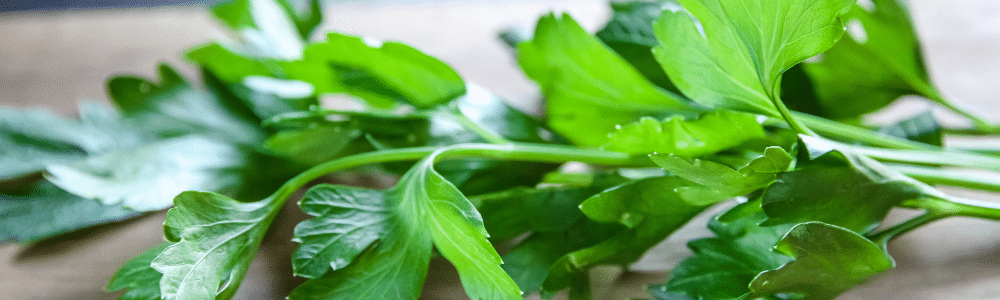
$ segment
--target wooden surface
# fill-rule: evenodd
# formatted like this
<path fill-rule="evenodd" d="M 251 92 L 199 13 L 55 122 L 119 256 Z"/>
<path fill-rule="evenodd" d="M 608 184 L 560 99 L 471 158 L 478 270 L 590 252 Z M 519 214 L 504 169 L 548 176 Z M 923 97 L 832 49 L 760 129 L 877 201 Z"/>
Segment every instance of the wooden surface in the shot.
<path fill-rule="evenodd" d="M 108 76 L 124 73 L 151 76 L 157 62 L 165 61 L 180 66 L 186 75 L 195 73 L 179 56 L 183 50 L 223 35 L 200 6 L 146 9 L 0 14 L 0 105 L 48 107 L 66 115 L 75 112 L 75 103 L 82 100 L 106 101 L 103 84 Z M 503 95 L 520 108 L 531 111 L 538 109 L 529 101 L 537 89 L 516 69 L 506 49 L 495 40 L 496 31 L 512 25 L 531 29 L 538 16 L 550 10 L 568 11 L 587 28 L 594 29 L 605 21 L 608 13 L 605 4 L 599 1 L 497 1 L 443 2 L 429 4 L 379 5 L 341 4 L 328 7 L 325 29 L 406 42 L 451 64 L 467 79 Z M 889 247 L 899 266 L 839 299 L 1000 299 L 1000 223 L 953 218 L 935 223 L 894 241 Z M 116 226 L 105 226 L 77 234 L 71 240 L 30 245 L 0 245 L 0 299 L 115 299 L 117 294 L 101 292 L 105 282 L 124 261 L 161 242 L 162 212 Z M 997 120 L 1000 112 L 1000 1 L 988 0 L 936 1 L 911 1 L 934 78 L 945 94 L 990 113 Z M 704 236 L 703 222 L 695 222 L 655 249 L 629 272 L 604 267 L 595 272 L 595 289 L 599 299 L 626 299 L 643 296 L 646 284 L 665 280 L 669 269 L 688 254 L 682 242 L 693 237 Z M 236 299 L 280 299 L 299 282 L 290 279 L 289 257 L 296 244 L 290 242 L 291 229 L 303 215 L 291 207 L 263 246 Z M 433 263 L 424 299 L 464 299 L 453 271 L 446 263 Z M 908 99 L 876 117 L 887 122 L 932 106 L 918 99 Z M 965 194 L 970 197 L 989 200 L 997 195 Z"/>

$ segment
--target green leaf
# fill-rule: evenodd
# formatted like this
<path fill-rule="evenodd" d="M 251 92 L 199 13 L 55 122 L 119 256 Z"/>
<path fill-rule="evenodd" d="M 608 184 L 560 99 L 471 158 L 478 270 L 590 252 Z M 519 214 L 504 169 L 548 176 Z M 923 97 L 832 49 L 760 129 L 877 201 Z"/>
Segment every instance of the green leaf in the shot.
<path fill-rule="evenodd" d="M 41 240 L 84 228 L 107 223 L 119 221 L 139 216 L 137 212 L 124 208 L 120 205 L 106 206 L 95 200 L 82 198 L 66 192 L 48 182 L 39 182 L 26 193 L 22 194 L 0 194 L 0 243 L 13 242 L 28 242 Z"/>
<path fill-rule="evenodd" d="M 264 134 L 257 125 L 259 121 L 247 105 L 236 99 L 219 98 L 207 91 L 194 89 L 174 70 L 166 65 L 160 65 L 159 70 L 160 84 L 139 77 L 123 76 L 112 78 L 108 83 L 109 95 L 127 119 L 143 125 L 141 129 L 161 137 L 172 137 L 194 133 L 201 134 L 244 145 L 255 145 L 264 139 Z"/>
<path fill-rule="evenodd" d="M 928 144 L 939 146 L 943 146 L 943 129 L 930 111 L 927 111 L 903 120 L 880 128 L 879 131 L 890 135 Z"/>
<path fill-rule="evenodd" d="M 398 102 L 405 102 L 420 108 L 429 108 L 446 102 L 466 92 L 464 81 L 457 73 L 446 64 L 411 47 L 397 42 L 387 42 L 379 44 L 362 38 L 330 32 L 325 43 L 311 44 L 306 50 L 302 60 L 283 64 L 284 70 L 289 79 L 301 80 L 313 84 L 318 94 L 339 93 L 347 93 L 363 99 L 375 106 L 390 106 Z"/>
<path fill-rule="evenodd" d="M 634 0 L 635 1 L 610 2 L 613 13 L 611 20 L 599 31 L 595 35 L 610 48 L 627 61 L 654 84 L 674 93 L 680 93 L 670 80 L 664 70 L 660 67 L 652 53 L 652 48 L 659 43 L 653 31 L 652 25 L 661 14 L 663 10 L 677 10 L 682 9 L 680 5 L 671 0 L 652 1 Z"/>
<path fill-rule="evenodd" d="M 157 300 L 161 299 L 160 294 L 159 282 L 163 275 L 151 266 L 152 261 L 165 249 L 174 244 L 171 242 L 165 242 L 127 262 L 116 272 L 105 289 L 110 292 L 116 291 L 124 289 L 128 289 L 120 299 L 123 300 Z"/>
<path fill-rule="evenodd" d="M 48 165 L 71 162 L 90 156 L 133 147 L 147 139 L 134 128 L 122 123 L 115 112 L 95 104 L 85 104 L 80 106 L 80 121 L 72 120 L 41 110 L 18 111 L 12 108 L 0 108 L 0 181 L 12 179 L 40 172 Z"/>
<path fill-rule="evenodd" d="M 856 5 L 843 18 L 847 23 L 850 34 L 824 53 L 817 62 L 806 62 L 804 68 L 815 83 L 819 104 L 824 110 L 825 116 L 837 118 L 854 117 L 880 109 L 904 95 L 923 95 L 929 97 L 940 97 L 932 83 L 925 65 L 918 40 L 905 3 L 898 0 L 873 0 L 874 8 L 869 10 Z"/>
<path fill-rule="evenodd" d="M 687 244 L 695 255 L 685 260 L 671 271 L 672 275 L 666 284 L 649 287 L 655 299 L 673 300 L 678 299 L 707 300 L 743 300 L 751 292 L 748 286 L 761 272 L 779 268 L 792 259 L 772 251 L 774 245 L 793 227 L 788 224 L 769 227 L 763 227 L 756 225 L 767 218 L 760 210 L 760 201 L 743 202 L 728 212 L 737 212 L 741 216 L 730 222 L 724 222 L 720 220 L 725 215 L 714 217 L 707 226 L 717 237 L 694 240 Z"/>
<path fill-rule="evenodd" d="M 848 11 L 855 0 L 679 0 L 689 14 L 682 11 L 665 11 L 653 28 L 662 44 L 654 49 L 654 54 L 675 85 L 695 102 L 713 108 L 728 108 L 773 116 L 779 114 L 771 101 L 779 99 L 782 74 L 795 65 L 832 47 L 844 32 L 840 17 Z"/>
<path fill-rule="evenodd" d="M 121 204 L 127 208 L 138 211 L 150 211 L 164 209 L 172 204 L 171 199 L 181 192 L 189 190 L 219 190 L 235 186 L 241 181 L 239 169 L 247 164 L 247 156 L 238 147 L 199 136 L 188 136 L 164 140 L 134 149 L 90 157 L 77 162 L 62 164 L 51 164 L 46 168 L 48 180 L 69 192 L 86 198 L 97 199 L 107 206 Z"/>
<path fill-rule="evenodd" d="M 891 208 L 906 200 L 914 199 L 923 196 L 937 197 L 941 195 L 928 186 L 889 169 L 877 162 L 865 157 L 815 138 L 803 137 L 801 142 L 809 153 L 808 160 L 804 157 L 797 162 L 796 170 L 779 175 L 776 182 L 764 191 L 762 208 L 770 219 L 763 224 L 792 223 L 818 221 L 845 228 L 864 234 L 875 228 L 885 217 Z"/>
<path fill-rule="evenodd" d="M 851 230 L 819 222 L 810 222 L 795 225 L 775 247 L 775 251 L 795 258 L 795 260 L 784 265 L 777 269 L 761 273 L 751 283 L 749 288 L 753 291 L 749 298 L 769 296 L 779 293 L 792 293 L 804 295 L 803 299 L 832 299 L 856 285 L 863 283 L 871 277 L 894 267 L 894 261 L 882 248 Z"/>
<path fill-rule="evenodd" d="M 766 187 L 775 181 L 776 174 L 787 171 L 793 161 L 791 155 L 779 147 L 767 147 L 763 154 L 737 170 L 715 162 L 704 160 L 691 160 L 671 154 L 667 155 L 660 154 L 650 156 L 655 163 L 674 175 L 697 184 L 679 187 L 674 191 L 685 201 L 693 205 L 708 205 L 734 197 L 748 194 Z"/>
<path fill-rule="evenodd" d="M 673 154 L 685 157 L 697 157 L 714 153 L 737 146 L 750 140 L 765 138 L 765 131 L 754 115 L 724 110 L 720 110 L 705 115 L 695 120 L 686 120 L 682 117 L 671 117 L 661 122 L 653 118 L 645 117 L 636 122 L 625 126 L 609 136 L 608 142 L 602 147 L 606 150 L 636 154 L 649 154 L 654 153 Z"/>
<path fill-rule="evenodd" d="M 470 200 L 477 205 L 482 214 L 485 226 L 494 242 L 508 241 L 528 233 L 528 236 L 519 242 L 503 255 L 503 268 L 526 294 L 540 291 L 542 284 L 549 273 L 550 267 L 563 256 L 574 251 L 592 246 L 622 231 L 623 227 L 616 224 L 600 224 L 585 218 L 579 208 L 580 203 L 602 190 L 620 183 L 626 179 L 615 175 L 599 175 L 587 186 L 532 188 L 521 187 L 500 192 L 474 197 Z"/>
<path fill-rule="evenodd" d="M 239 54 L 217 43 L 212 43 L 190 50 L 185 54 L 186 58 L 207 69 L 224 82 L 241 82 L 246 76 L 271 76 L 272 72 L 267 62 L 263 60 L 249 58 Z"/>
<path fill-rule="evenodd" d="M 331 268 L 342 267 L 318 279 L 313 279 L 292 293 L 291 299 L 343 298 L 354 299 L 416 299 L 419 295 L 432 245 L 456 267 L 466 292 L 471 299 L 521 299 L 521 293 L 514 281 L 500 268 L 501 258 L 486 239 L 487 235 L 480 214 L 455 186 L 451 184 L 433 169 L 435 154 L 420 162 L 407 172 L 395 187 L 384 191 L 325 186 L 311 190 L 312 197 L 302 201 L 304 211 L 319 217 L 304 222 L 297 227 L 296 238 L 304 243 L 294 254 L 297 271 L 307 270 L 303 275 L 311 276 L 323 273 L 327 266 L 318 262 L 326 262 Z M 364 248 L 371 248 L 368 253 L 360 254 Z M 373 244 L 377 239 L 384 243 Z"/>
<path fill-rule="evenodd" d="M 582 203 L 580 207 L 584 214 L 590 219 L 598 222 L 619 223 L 629 228 L 593 246 L 570 253 L 562 257 L 551 267 L 550 272 L 543 285 L 543 289 L 548 292 L 555 292 L 571 286 L 574 278 L 582 274 L 591 267 L 603 264 L 613 264 L 628 265 L 639 259 L 646 251 L 660 242 L 706 208 L 702 206 L 696 206 L 685 203 L 674 191 L 677 187 L 688 185 L 692 183 L 678 177 L 654 177 L 620 185 L 593 196 Z"/>
<path fill-rule="evenodd" d="M 644 116 L 691 115 L 696 111 L 686 99 L 657 87 L 600 41 L 588 33 L 567 14 L 559 18 L 551 14 L 540 19 L 536 28 L 534 39 L 519 46 L 519 64 L 529 78 L 539 83 L 548 101 L 548 122 L 552 129 L 577 144 L 585 146 L 599 146 L 607 140 L 607 135 L 615 130 L 616 126 L 633 122 Z"/>
<path fill-rule="evenodd" d="M 253 258 L 278 209 L 270 198 L 258 202 L 243 203 L 218 194 L 190 191 L 182 193 L 175 198 L 175 207 L 168 211 L 164 227 L 166 238 L 176 243 L 168 247 L 152 261 L 151 266 L 164 275 L 160 281 L 160 292 L 164 300 L 181 299 L 230 299 L 240 285 Z"/>
<path fill-rule="evenodd" d="M 236 33 L 241 40 L 246 52 L 252 55 L 287 60 L 291 60 L 301 58 L 305 43 L 313 29 L 318 25 L 322 17 L 317 0 L 311 0 L 310 11 L 304 16 L 300 17 L 293 6 L 285 0 L 234 0 L 217 5 L 212 8 L 213 15 Z"/>

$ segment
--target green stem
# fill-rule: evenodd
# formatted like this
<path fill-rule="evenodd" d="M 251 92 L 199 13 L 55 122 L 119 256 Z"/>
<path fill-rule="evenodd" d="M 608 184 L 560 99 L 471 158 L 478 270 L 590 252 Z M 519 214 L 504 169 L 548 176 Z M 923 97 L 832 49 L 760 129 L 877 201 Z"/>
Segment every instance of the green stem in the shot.
<path fill-rule="evenodd" d="M 886 166 L 896 171 L 928 184 L 961 187 L 989 191 L 1000 192 L 1000 176 L 993 174 L 968 173 L 968 171 L 946 170 L 935 168 L 911 165 L 895 164 L 886 164 Z"/>
<path fill-rule="evenodd" d="M 900 235 L 940 219 L 947 217 L 947 216 L 929 212 L 911 219 L 876 233 L 867 236 L 874 244 L 885 246 L 888 242 L 888 241 Z"/>
<path fill-rule="evenodd" d="M 792 129 L 799 133 L 817 137 L 819 136 L 808 127 L 797 119 L 793 117 L 791 112 L 784 104 L 780 97 L 776 96 L 771 96 L 772 102 L 777 108 L 781 116 L 789 125 Z"/>
<path fill-rule="evenodd" d="M 435 155 L 435 162 L 447 159 L 470 158 L 480 158 L 504 160 L 547 162 L 563 162 L 576 161 L 593 164 L 638 166 L 650 164 L 649 160 L 644 157 L 634 157 L 625 153 L 596 150 L 586 150 L 566 146 L 506 144 L 502 145 L 478 144 L 462 144 L 444 148 L 432 147 L 409 148 L 388 150 L 360 154 L 349 156 L 318 165 L 294 177 L 279 188 L 269 199 L 278 207 L 297 190 L 303 187 L 312 181 L 325 175 L 342 170 L 369 164 L 399 161 L 409 161 L 421 159 L 431 155 Z"/>
<path fill-rule="evenodd" d="M 925 150 L 935 150 L 940 151 L 942 148 L 935 146 L 903 139 L 882 133 L 869 130 L 807 114 L 798 112 L 793 112 L 796 118 L 823 135 L 840 140 L 858 141 L 868 145 L 894 149 Z"/>
<path fill-rule="evenodd" d="M 981 201 L 949 196 L 947 199 L 929 197 L 907 201 L 901 204 L 900 206 L 909 208 L 924 209 L 931 213 L 947 217 L 956 216 L 972 217 L 993 220 L 1000 220 L 1000 204 L 992 202 Z"/>
<path fill-rule="evenodd" d="M 887 149 L 863 146 L 859 146 L 843 145 L 850 148 L 855 152 L 883 162 L 891 162 L 917 164 L 943 166 L 955 166 L 989 170 L 1000 171 L 1000 157 L 989 156 L 980 154 L 954 151 L 943 152 L 939 151 L 911 150 Z"/>
<path fill-rule="evenodd" d="M 489 143 L 496 144 L 509 144 L 512 143 L 503 137 L 483 127 L 479 124 L 470 119 L 461 112 L 458 108 L 450 106 L 443 106 L 442 111 L 446 114 L 452 116 L 452 119 L 460 124 L 467 129 L 472 131 Z"/>
<path fill-rule="evenodd" d="M 1000 126 L 994 124 L 986 119 L 981 112 L 970 106 L 961 102 L 951 101 L 943 96 L 935 89 L 926 85 L 918 85 L 917 88 L 923 96 L 943 106 L 951 111 L 961 115 L 972 121 L 975 128 L 985 133 L 1000 133 Z"/>

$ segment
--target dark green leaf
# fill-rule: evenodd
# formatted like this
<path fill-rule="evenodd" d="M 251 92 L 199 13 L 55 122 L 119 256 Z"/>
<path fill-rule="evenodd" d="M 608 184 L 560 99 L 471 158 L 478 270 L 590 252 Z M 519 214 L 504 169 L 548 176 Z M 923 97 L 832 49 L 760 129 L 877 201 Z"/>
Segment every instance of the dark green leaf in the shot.
<path fill-rule="evenodd" d="M 661 122 L 653 118 L 645 117 L 634 123 L 626 125 L 609 136 L 608 142 L 602 147 L 607 150 L 635 154 L 650 154 L 654 153 L 673 154 L 685 157 L 697 157 L 714 153 L 737 146 L 750 140 L 765 138 L 765 132 L 763 127 L 757 120 L 755 115 L 725 110 L 721 110 L 704 115 L 696 120 L 686 120 L 682 117 L 671 117 Z"/>
<path fill-rule="evenodd" d="M 652 286 L 650 290 L 655 298 L 669 300 L 685 299 L 698 300 L 743 300 L 750 291 L 749 284 L 761 272 L 778 268 L 792 260 L 788 257 L 772 252 L 773 247 L 792 226 L 788 224 L 769 227 L 763 227 L 756 225 L 767 218 L 760 209 L 760 201 L 750 201 L 734 207 L 730 211 L 739 211 L 742 216 L 730 222 L 722 222 L 718 216 L 709 222 L 708 227 L 717 237 L 694 240 L 688 243 L 688 247 L 694 252 L 694 256 L 685 260 L 671 271 L 672 275 L 669 281 L 663 285 Z"/>
<path fill-rule="evenodd" d="M 165 249 L 173 244 L 172 242 L 165 242 L 160 245 L 151 249 L 135 258 L 125 263 L 114 275 L 107 286 L 106 291 L 112 292 L 124 289 L 128 289 L 119 300 L 157 300 L 161 299 L 160 294 L 159 282 L 163 275 L 154 269 L 151 265 L 152 261 Z"/>
<path fill-rule="evenodd" d="M 847 23 L 850 34 L 827 51 L 815 62 L 807 62 L 803 66 L 815 84 L 819 102 L 827 117 L 843 118 L 857 116 L 880 109 L 902 96 L 909 95 L 939 96 L 932 84 L 925 66 L 915 31 L 905 4 L 898 0 L 873 0 L 874 8 L 870 11 L 856 5 L 843 18 Z"/>
<path fill-rule="evenodd" d="M 616 126 L 633 122 L 644 116 L 665 116 L 673 114 L 691 115 L 696 111 L 686 99 L 657 87 L 600 41 L 588 33 L 567 14 L 558 19 L 554 14 L 539 19 L 533 40 L 519 45 L 519 63 L 527 76 L 540 84 L 548 102 L 548 123 L 556 131 L 575 143 L 584 146 L 599 146 L 607 140 L 607 135 L 615 130 Z"/>
<path fill-rule="evenodd" d="M 943 130 L 941 126 L 936 120 L 931 112 L 927 111 L 904 120 L 886 126 L 879 129 L 879 131 L 890 135 L 937 146 L 943 146 Z"/>
<path fill-rule="evenodd" d="M 692 183 L 678 177 L 654 177 L 620 185 L 607 190 L 588 199 L 581 204 L 581 209 L 588 218 L 600 222 L 619 223 L 630 228 L 618 233 L 596 245 L 570 253 L 560 258 L 552 267 L 543 285 L 544 291 L 553 292 L 568 288 L 575 277 L 592 267 L 603 264 L 613 264 L 628 265 L 639 259 L 647 250 L 660 242 L 701 212 L 706 207 L 688 205 L 673 191 L 678 187 L 687 185 Z"/>
<path fill-rule="evenodd" d="M 173 207 L 167 214 L 164 229 L 167 239 L 176 243 L 168 247 L 151 262 L 152 267 L 163 274 L 159 284 L 163 299 L 229 299 L 237 290 L 257 250 L 279 207 L 270 198 L 258 202 L 242 203 L 218 194 L 201 192 L 183 192 L 175 198 Z"/>
<path fill-rule="evenodd" d="M 322 274 L 328 264 L 332 269 L 339 268 L 319 279 L 313 279 L 292 293 L 291 299 L 315 299 L 320 297 L 354 299 L 417 299 L 423 280 L 432 245 L 457 268 L 466 292 L 473 299 L 521 299 L 520 289 L 500 267 L 500 257 L 487 240 L 482 218 L 476 209 L 459 191 L 432 168 L 435 155 L 423 160 L 406 173 L 394 188 L 384 191 L 325 186 L 313 189 L 311 197 L 302 201 L 304 210 L 319 217 L 304 222 L 297 227 L 296 238 L 304 242 L 295 254 L 296 271 L 308 270 L 304 275 Z M 364 248 L 372 248 L 367 253 L 360 253 Z M 374 244 L 377 239 L 384 243 Z"/>
<path fill-rule="evenodd" d="M 777 244 L 774 248 L 776 252 L 796 258 L 777 269 L 761 273 L 750 283 L 751 294 L 749 298 L 771 296 L 779 293 L 804 295 L 803 299 L 815 300 L 832 299 L 856 285 L 863 283 L 871 277 L 894 267 L 894 261 L 882 248 L 851 230 L 819 222 L 809 222 L 796 225 Z"/>
<path fill-rule="evenodd" d="M 52 237 L 80 229 L 101 224 L 118 221 L 138 216 L 137 212 L 126 209 L 119 205 L 106 206 L 95 200 L 82 198 L 66 192 L 59 188 L 47 182 L 41 182 L 24 194 L 14 195 L 0 194 L 0 243 L 11 242 L 30 242 Z"/>
<path fill-rule="evenodd" d="M 67 119 L 42 110 L 19 111 L 11 108 L 0 108 L 0 181 L 12 179 L 42 171 L 47 165 L 71 162 L 90 156 L 133 147 L 143 142 L 146 138 L 135 129 L 122 123 L 116 113 L 106 108 L 93 104 L 86 104 L 80 106 L 80 120 L 76 121 Z"/>
<path fill-rule="evenodd" d="M 767 147 L 763 154 L 736 170 L 729 167 L 715 162 L 704 160 L 691 160 L 671 154 L 667 155 L 660 154 L 650 156 L 653 161 L 675 176 L 685 179 L 696 184 L 676 188 L 675 192 L 685 201 L 694 205 L 708 205 L 734 197 L 745 195 L 768 186 L 775 180 L 775 174 L 787 171 L 793 161 L 791 155 L 779 147 Z"/>
<path fill-rule="evenodd" d="M 782 73 L 799 63 L 830 48 L 845 31 L 839 17 L 848 12 L 854 0 L 679 0 L 687 11 L 665 11 L 653 27 L 661 44 L 654 49 L 654 54 L 676 86 L 694 101 L 712 108 L 728 108 L 774 116 L 778 113 L 771 100 L 779 99 Z"/>
<path fill-rule="evenodd" d="M 346 93 L 359 97 L 376 106 L 391 106 L 400 100 L 420 108 L 429 108 L 448 101 L 465 93 L 465 84 L 461 77 L 452 69 L 444 63 L 409 46 L 395 42 L 377 43 L 357 37 L 330 33 L 326 42 L 310 45 L 305 51 L 303 60 L 284 64 L 284 71 L 289 78 L 305 81 L 315 85 L 317 94 Z"/>
<path fill-rule="evenodd" d="M 548 275 L 550 267 L 564 255 L 577 250 L 592 246 L 620 232 L 623 228 L 615 224 L 599 224 L 585 218 L 579 208 L 580 203 L 604 189 L 618 184 L 626 179 L 613 175 L 599 175 L 589 185 L 577 187 L 519 188 L 472 198 L 482 212 L 484 223 L 494 242 L 505 241 L 527 233 L 530 235 L 515 246 L 503 256 L 503 268 L 525 293 L 539 292 L 543 282 Z"/>
<path fill-rule="evenodd" d="M 160 84 L 139 77 L 123 76 L 112 78 L 108 83 L 109 96 L 118 106 L 126 118 L 142 125 L 141 129 L 162 137 L 171 137 L 195 133 L 214 137 L 238 144 L 255 145 L 264 139 L 263 132 L 257 127 L 259 122 L 247 105 L 236 99 L 219 98 L 204 90 L 194 89 L 175 71 L 166 65 L 160 65 L 159 70 Z"/>

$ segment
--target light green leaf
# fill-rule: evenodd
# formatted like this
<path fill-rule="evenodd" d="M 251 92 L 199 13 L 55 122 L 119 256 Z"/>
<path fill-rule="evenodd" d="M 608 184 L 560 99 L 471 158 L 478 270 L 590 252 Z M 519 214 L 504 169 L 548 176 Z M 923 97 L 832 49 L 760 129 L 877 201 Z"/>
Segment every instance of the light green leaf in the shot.
<path fill-rule="evenodd" d="M 40 182 L 23 194 L 0 194 L 0 243 L 13 242 L 29 242 L 45 239 L 87 227 L 123 220 L 138 216 L 138 212 L 123 208 L 122 205 L 105 206 L 95 200 L 82 198 L 69 193 L 47 182 Z"/>
<path fill-rule="evenodd" d="M 827 117 L 840 118 L 854 117 L 880 109 L 904 95 L 922 95 L 928 97 L 940 97 L 932 83 L 924 62 L 918 39 L 905 4 L 899 0 L 873 0 L 874 8 L 868 9 L 856 5 L 843 17 L 849 28 L 848 35 L 819 57 L 818 61 L 805 63 L 804 68 L 814 83 L 819 103 Z"/>
<path fill-rule="evenodd" d="M 674 93 L 680 93 L 657 62 L 652 53 L 652 48 L 658 44 L 652 25 L 664 10 L 679 10 L 683 8 L 673 0 L 648 1 L 644 0 L 634 0 L 630 1 L 614 1 L 610 3 L 613 13 L 611 20 L 599 31 L 595 35 L 635 68 L 653 83 Z"/>
<path fill-rule="evenodd" d="M 171 199 L 181 192 L 191 190 L 219 190 L 235 186 L 241 181 L 239 170 L 247 163 L 247 157 L 238 147 L 199 136 L 188 136 L 165 140 L 126 151 L 121 151 L 87 158 L 81 161 L 70 163 L 48 165 L 46 177 L 52 182 L 67 191 L 85 198 L 97 199 L 107 206 L 121 204 L 127 208 L 139 211 L 150 211 L 164 209 L 172 204 Z"/>
<path fill-rule="evenodd" d="M 456 267 L 466 292 L 473 299 L 521 299 L 521 293 L 514 281 L 500 268 L 501 258 L 486 239 L 487 235 L 480 214 L 458 189 L 433 170 L 435 154 L 416 164 L 394 188 L 384 191 L 325 186 L 311 190 L 313 196 L 301 202 L 304 210 L 319 217 L 304 222 L 297 227 L 296 238 L 304 243 L 295 253 L 296 270 L 310 276 L 321 274 L 327 269 L 344 268 L 308 282 L 292 294 L 291 299 L 316 299 L 320 297 L 354 299 L 417 299 L 432 245 Z M 370 248 L 369 252 L 360 254 L 366 248 Z M 373 244 L 376 239 L 385 243 Z"/>
<path fill-rule="evenodd" d="M 674 175 L 695 183 L 691 185 L 679 187 L 674 190 L 686 201 L 694 205 L 708 205 L 734 197 L 745 195 L 768 186 L 775 181 L 776 174 L 784 172 L 788 170 L 793 160 L 790 154 L 780 147 L 767 147 L 762 155 L 750 161 L 747 165 L 735 170 L 725 165 L 705 160 L 691 160 L 671 154 L 667 155 L 660 154 L 650 156 L 655 163 Z"/>
<path fill-rule="evenodd" d="M 533 40 L 520 44 L 518 61 L 525 73 L 540 85 L 548 101 L 548 122 L 552 129 L 577 144 L 585 146 L 599 146 L 607 140 L 607 135 L 615 130 L 617 126 L 633 122 L 644 116 L 693 115 L 696 111 L 686 99 L 657 87 L 600 41 L 588 33 L 567 14 L 558 19 L 554 14 L 539 19 Z"/>
<path fill-rule="evenodd" d="M 176 243 L 168 247 L 152 261 L 151 266 L 163 275 L 160 281 L 160 292 L 164 300 L 194 299 L 199 300 L 230 299 L 240 285 L 265 233 L 276 215 L 278 208 L 270 198 L 258 202 L 243 203 L 218 194 L 201 192 L 183 192 L 175 198 L 175 207 L 168 211 L 164 227 L 166 238 Z"/>
<path fill-rule="evenodd" d="M 855 0 L 679 0 L 680 4 L 690 13 L 679 11 L 665 11 L 654 27 L 661 44 L 654 49 L 654 55 L 677 87 L 694 101 L 712 108 L 728 108 L 773 116 L 779 114 L 771 101 L 779 98 L 782 73 L 804 60 L 829 49 L 843 34 L 844 28 L 839 17 L 846 14 Z"/>
<path fill-rule="evenodd" d="M 217 5 L 212 8 L 213 15 L 237 34 L 245 48 L 241 51 L 255 56 L 287 60 L 292 60 L 301 58 L 305 43 L 313 29 L 318 24 L 321 17 L 317 2 L 312 4 L 313 8 L 305 19 L 300 20 L 294 8 L 285 0 L 237 0 L 227 2 Z"/>
<path fill-rule="evenodd" d="M 405 102 L 420 108 L 429 108 L 448 101 L 465 93 L 465 84 L 461 77 L 446 64 L 411 47 L 397 42 L 380 43 L 357 37 L 330 32 L 326 42 L 309 45 L 302 60 L 284 64 L 283 68 L 288 78 L 300 80 L 313 84 L 318 94 L 347 93 L 363 99 L 375 106 L 390 106 L 398 102 Z"/>
<path fill-rule="evenodd" d="M 163 275 L 150 266 L 152 262 L 164 249 L 174 244 L 171 242 L 165 242 L 160 245 L 155 247 L 125 263 L 114 275 L 105 289 L 110 292 L 116 291 L 124 289 L 128 289 L 119 300 L 160 300 L 160 293 L 159 282 Z"/>
<path fill-rule="evenodd" d="M 765 138 L 765 131 L 754 115 L 725 110 L 721 110 L 704 115 L 696 120 L 686 120 L 682 117 L 671 117 L 661 122 L 653 118 L 645 117 L 636 122 L 625 126 L 611 134 L 603 148 L 607 150 L 635 154 L 673 154 L 685 157 L 697 157 L 718 152 L 730 148 L 734 147 L 751 140 Z"/>
<path fill-rule="evenodd" d="M 773 295 L 779 293 L 792 293 L 805 296 L 801 299 L 817 300 L 832 299 L 851 288 L 866 281 L 871 277 L 893 268 L 895 263 L 885 250 L 851 230 L 819 222 L 809 222 L 796 225 L 775 246 L 775 251 L 796 259 L 776 269 L 759 274 L 750 284 L 751 294 L 748 299 Z"/>

